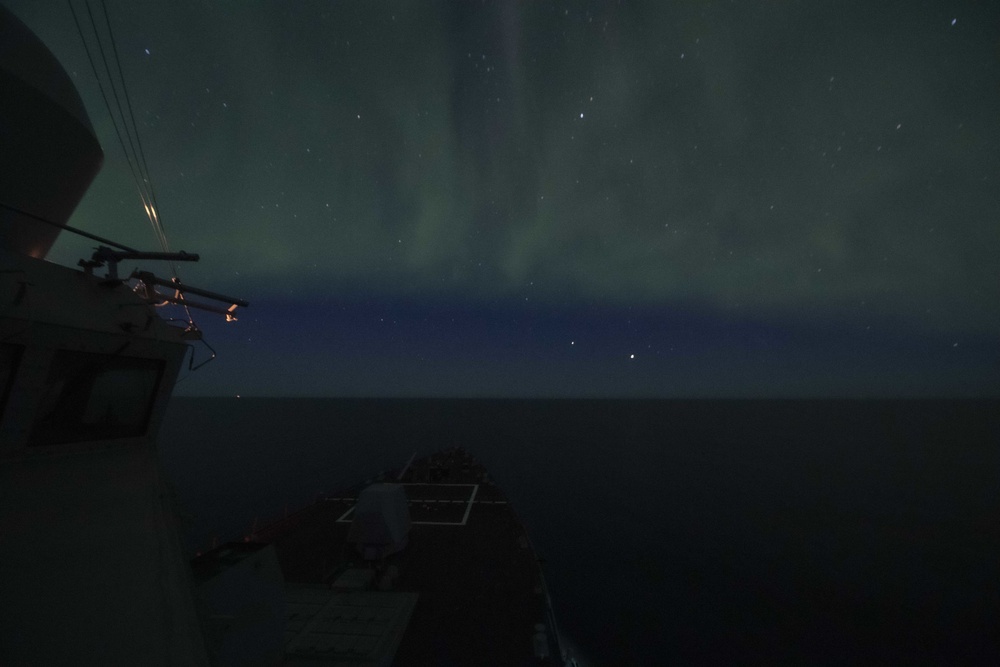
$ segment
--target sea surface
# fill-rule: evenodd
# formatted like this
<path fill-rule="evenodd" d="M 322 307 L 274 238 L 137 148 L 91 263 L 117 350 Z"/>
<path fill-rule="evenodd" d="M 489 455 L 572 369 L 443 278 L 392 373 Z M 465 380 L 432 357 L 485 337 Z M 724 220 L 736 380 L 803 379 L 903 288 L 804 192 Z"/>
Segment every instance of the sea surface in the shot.
<path fill-rule="evenodd" d="M 522 518 L 541 557 L 561 630 L 588 664 L 629 665 L 776 662 L 1000 663 L 1000 401 L 685 401 L 174 398 L 159 440 L 161 455 L 183 513 L 190 552 L 249 533 L 252 528 L 379 471 L 404 464 L 410 455 L 461 444 L 485 463 Z"/>

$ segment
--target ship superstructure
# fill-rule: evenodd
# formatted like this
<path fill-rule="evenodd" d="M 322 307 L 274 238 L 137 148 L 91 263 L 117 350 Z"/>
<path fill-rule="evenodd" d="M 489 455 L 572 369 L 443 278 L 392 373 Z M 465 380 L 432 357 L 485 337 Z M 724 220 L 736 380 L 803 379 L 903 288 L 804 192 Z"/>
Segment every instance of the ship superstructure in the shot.
<path fill-rule="evenodd" d="M 0 6 L 0 600 L 0 664 L 208 664 L 201 628 L 194 606 L 189 572 L 167 486 L 160 470 L 153 441 L 189 346 L 200 338 L 196 327 L 171 325 L 157 314 L 155 304 L 165 298 L 183 300 L 183 292 L 158 295 L 153 274 L 143 284 L 117 275 L 117 262 L 123 259 L 193 259 L 183 254 L 143 253 L 85 232 L 80 233 L 103 245 L 94 256 L 72 269 L 44 259 L 59 233 L 72 229 L 66 222 L 100 168 L 104 156 L 77 91 L 56 58 L 20 20 Z"/>
<path fill-rule="evenodd" d="M 171 492 L 160 468 L 154 440 L 183 363 L 202 336 L 192 320 L 173 322 L 158 315 L 158 307 L 169 304 L 215 311 L 231 319 L 240 301 L 143 270 L 121 275 L 119 262 L 196 261 L 198 255 L 168 252 L 151 189 L 140 197 L 161 244 L 160 252 L 143 252 L 69 226 L 67 221 L 100 168 L 104 156 L 79 95 L 55 57 L 22 22 L 0 6 L 0 580 L 0 664 L 276 665 L 563 664 L 562 650 L 539 562 L 520 522 L 483 467 L 462 448 L 431 455 L 326 498 L 280 522 L 190 560 L 183 548 Z M 45 260 L 59 233 L 78 233 L 99 244 L 92 256 L 71 269 Z"/>
<path fill-rule="evenodd" d="M 483 466 L 463 448 L 452 448 L 418 459 L 347 488 L 268 526 L 258 528 L 242 542 L 227 543 L 200 556 L 192 563 L 200 584 L 199 601 L 217 621 L 209 633 L 211 654 L 222 663 L 241 660 L 249 645 L 261 653 L 260 642 L 270 637 L 272 652 L 282 647 L 288 663 L 430 665 L 563 665 L 565 660 L 538 556 L 514 510 Z M 285 582 L 285 616 L 281 619 L 276 606 L 268 613 L 249 600 L 277 599 L 277 581 Z M 285 621 L 282 643 L 274 640 L 273 627 Z"/>

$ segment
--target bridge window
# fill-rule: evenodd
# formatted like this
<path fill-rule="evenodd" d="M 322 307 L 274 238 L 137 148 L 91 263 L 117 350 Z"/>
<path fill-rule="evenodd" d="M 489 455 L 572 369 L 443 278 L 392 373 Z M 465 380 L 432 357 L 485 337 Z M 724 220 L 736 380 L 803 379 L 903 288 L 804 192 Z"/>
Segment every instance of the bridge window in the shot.
<path fill-rule="evenodd" d="M 164 364 L 162 360 L 149 359 L 59 350 L 54 357 L 36 419 L 29 440 L 29 445 L 43 445 L 143 436 L 146 431 Z"/>

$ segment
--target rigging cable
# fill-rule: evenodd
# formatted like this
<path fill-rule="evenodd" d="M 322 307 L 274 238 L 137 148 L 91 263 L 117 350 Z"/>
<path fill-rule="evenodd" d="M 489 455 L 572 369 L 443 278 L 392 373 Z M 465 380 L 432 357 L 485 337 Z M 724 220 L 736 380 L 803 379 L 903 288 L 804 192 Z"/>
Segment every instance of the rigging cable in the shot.
<path fill-rule="evenodd" d="M 144 206 L 148 211 L 148 205 L 137 174 L 135 165 L 133 164 L 131 156 L 125 146 L 117 120 L 114 116 L 109 100 L 80 23 L 71 0 L 67 0 L 87 56 L 106 107 L 111 118 L 115 133 L 128 163 L 130 171 L 135 182 Z"/>
<path fill-rule="evenodd" d="M 83 45 L 119 142 L 127 161 L 139 196 L 154 233 L 163 252 L 169 252 L 169 244 L 159 216 L 159 209 L 152 182 L 127 88 L 105 2 L 101 0 L 102 9 L 120 83 L 129 113 L 127 117 L 122 107 L 116 84 L 89 0 L 84 1 L 104 68 L 128 142 L 128 149 L 119 128 L 119 123 L 104 87 L 72 0 L 67 0 Z M 183 303 L 183 295 L 178 293 L 174 296 L 180 299 L 190 327 L 198 329 L 187 305 Z M 179 274 L 175 262 L 169 261 L 174 281 L 179 282 Z M 128 125 L 131 118 L 131 129 Z"/>
<path fill-rule="evenodd" d="M 159 208 L 152 179 L 145 156 L 122 68 L 113 31 L 107 10 L 105 0 L 101 0 L 101 6 L 111 45 L 115 63 L 132 126 L 132 131 L 135 136 L 135 145 L 138 149 L 136 162 L 144 182 L 148 188 L 148 199 L 151 204 L 147 213 L 160 241 L 163 252 L 170 253 L 169 243 L 159 215 Z M 174 280 L 180 283 L 180 278 L 176 263 L 170 259 L 169 263 Z M 182 304 L 190 326 L 197 328 L 187 304 Z M 175 298 L 183 299 L 183 295 L 177 291 Z M 119 110 L 125 123 L 125 118 L 119 103 Z M 88 0 L 88 13 L 90 9 Z M 126 131 L 128 126 L 126 121 Z"/>
<path fill-rule="evenodd" d="M 116 67 L 132 126 L 132 131 L 135 136 L 135 148 L 137 148 L 137 164 L 144 183 L 148 188 L 148 198 L 151 203 L 152 217 L 155 222 L 164 252 L 169 252 L 169 244 L 158 213 L 159 209 L 152 180 L 144 153 L 133 109 L 122 69 L 116 43 L 104 0 L 101 0 L 102 11 L 110 40 Z M 175 263 L 171 261 L 171 267 L 174 273 L 174 277 L 179 277 Z M 126 122 L 126 131 L 128 126 Z"/>
<path fill-rule="evenodd" d="M 152 206 L 152 200 L 147 190 L 148 186 L 148 174 L 144 174 L 132 136 L 127 119 L 123 110 L 114 77 L 111 70 L 105 50 L 89 1 L 87 0 L 85 4 L 92 28 L 97 40 L 97 44 L 106 75 L 109 81 L 117 110 L 122 123 L 129 146 L 131 152 L 127 154 L 131 164 L 134 159 L 138 175 L 137 186 L 141 191 L 141 198 L 162 250 L 167 253 L 165 236 L 151 212 Z M 113 117 L 113 112 L 109 105 L 108 111 Z"/>

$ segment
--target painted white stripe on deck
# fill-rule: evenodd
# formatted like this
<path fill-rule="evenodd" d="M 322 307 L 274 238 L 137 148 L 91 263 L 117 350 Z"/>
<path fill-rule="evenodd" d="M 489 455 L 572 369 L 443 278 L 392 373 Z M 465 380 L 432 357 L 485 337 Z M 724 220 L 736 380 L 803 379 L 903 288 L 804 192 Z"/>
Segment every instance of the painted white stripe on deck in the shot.
<path fill-rule="evenodd" d="M 400 483 L 404 486 L 424 486 L 433 487 L 437 486 L 452 487 L 463 486 L 467 487 L 478 486 L 478 484 L 466 483 L 442 483 L 420 482 L 413 482 L 409 483 Z"/>
<path fill-rule="evenodd" d="M 406 465 L 397 477 L 397 481 L 401 480 L 405 475 L 413 461 L 415 457 L 417 452 L 415 451 L 411 456 Z"/>
<path fill-rule="evenodd" d="M 507 504 L 507 500 L 475 500 L 480 484 L 411 484 L 423 486 L 462 486 L 473 487 L 473 491 L 468 500 L 440 499 L 408 499 L 408 503 L 427 504 L 437 503 L 442 504 L 458 504 L 463 503 L 467 504 L 462 520 L 458 522 L 424 521 L 411 521 L 411 525 L 427 525 L 460 526 L 466 525 L 473 505 L 477 503 L 482 504 Z M 337 519 L 337 523 L 350 523 L 349 517 L 356 507 L 352 505 Z M 327 498 L 331 501 L 354 502 L 357 498 Z"/>
<path fill-rule="evenodd" d="M 457 522 L 448 522 L 426 521 L 411 521 L 411 525 L 429 525 L 452 526 L 460 526 L 465 524 Z"/>
<path fill-rule="evenodd" d="M 477 483 L 474 487 L 473 491 L 468 503 L 465 513 L 461 522 L 461 525 L 466 525 L 472 506 L 475 500 L 476 495 L 478 491 L 479 486 Z"/>
<path fill-rule="evenodd" d="M 464 503 L 481 504 L 507 504 L 507 500 L 475 500 L 423 499 L 407 499 L 408 504 L 460 504 Z M 323 501 L 330 502 L 339 502 L 352 503 L 357 500 L 354 498 L 328 498 Z M 348 514 L 353 508 L 353 507 L 348 510 Z"/>

